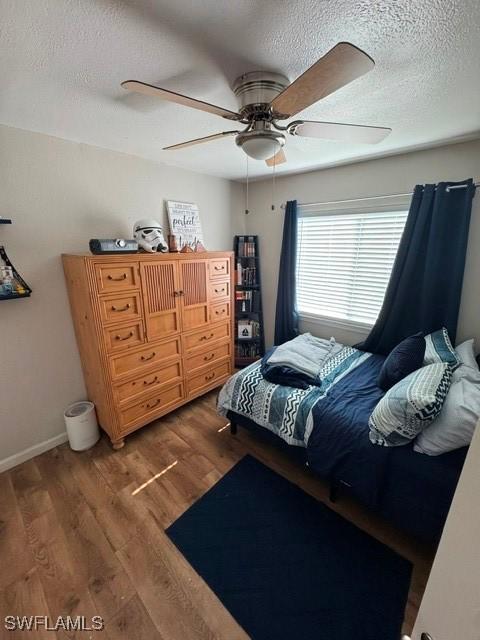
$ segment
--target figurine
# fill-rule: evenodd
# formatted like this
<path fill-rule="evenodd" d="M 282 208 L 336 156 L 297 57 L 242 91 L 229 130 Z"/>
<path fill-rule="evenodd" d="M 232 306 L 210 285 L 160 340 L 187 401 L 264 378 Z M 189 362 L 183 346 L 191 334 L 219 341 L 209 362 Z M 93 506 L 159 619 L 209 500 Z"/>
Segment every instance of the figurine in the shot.
<path fill-rule="evenodd" d="M 157 221 L 153 219 L 141 219 L 134 224 L 133 232 L 134 238 L 138 243 L 138 245 L 146 251 L 151 253 L 160 252 L 168 252 L 168 247 L 163 235 L 163 229 L 161 224 Z"/>

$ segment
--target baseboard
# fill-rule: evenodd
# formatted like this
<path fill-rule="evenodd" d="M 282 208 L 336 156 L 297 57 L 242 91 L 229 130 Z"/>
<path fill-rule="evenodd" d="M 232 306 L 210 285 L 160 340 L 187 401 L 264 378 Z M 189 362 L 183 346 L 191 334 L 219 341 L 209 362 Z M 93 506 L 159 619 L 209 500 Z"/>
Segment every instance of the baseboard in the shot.
<path fill-rule="evenodd" d="M 64 432 L 56 436 L 26 449 L 0 461 L 0 472 L 6 471 L 26 461 L 39 455 L 44 452 L 64 443 L 68 440 L 67 433 Z"/>

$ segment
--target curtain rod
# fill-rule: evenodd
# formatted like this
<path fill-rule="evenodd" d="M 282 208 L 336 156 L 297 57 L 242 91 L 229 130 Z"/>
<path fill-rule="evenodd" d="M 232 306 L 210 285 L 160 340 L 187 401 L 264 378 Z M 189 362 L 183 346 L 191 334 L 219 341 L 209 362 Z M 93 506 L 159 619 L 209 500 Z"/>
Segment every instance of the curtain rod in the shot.
<path fill-rule="evenodd" d="M 353 202 L 359 202 L 379 199 L 380 198 L 391 198 L 412 196 L 414 192 L 407 192 L 409 193 L 389 194 L 381 195 L 359 198 L 340 200 L 328 201 L 309 203 L 301 203 L 298 205 L 303 207 L 307 206 L 327 205 L 334 204 L 341 204 Z M 446 188 L 447 193 L 451 190 L 467 188 L 467 185 L 453 185 Z M 480 186 L 480 181 L 473 184 L 476 188 Z M 280 208 L 284 209 L 286 205 L 282 203 Z"/>

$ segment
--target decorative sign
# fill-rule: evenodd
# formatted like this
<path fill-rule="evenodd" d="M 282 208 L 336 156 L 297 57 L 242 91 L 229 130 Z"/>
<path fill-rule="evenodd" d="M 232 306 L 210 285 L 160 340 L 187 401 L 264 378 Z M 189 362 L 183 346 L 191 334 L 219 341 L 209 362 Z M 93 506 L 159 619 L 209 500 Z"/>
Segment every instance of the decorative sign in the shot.
<path fill-rule="evenodd" d="M 188 203 L 173 201 L 166 201 L 171 235 L 175 236 L 176 243 L 180 251 L 188 246 L 192 251 L 195 251 L 199 242 L 203 245 L 203 237 L 198 206 L 192 203 Z"/>

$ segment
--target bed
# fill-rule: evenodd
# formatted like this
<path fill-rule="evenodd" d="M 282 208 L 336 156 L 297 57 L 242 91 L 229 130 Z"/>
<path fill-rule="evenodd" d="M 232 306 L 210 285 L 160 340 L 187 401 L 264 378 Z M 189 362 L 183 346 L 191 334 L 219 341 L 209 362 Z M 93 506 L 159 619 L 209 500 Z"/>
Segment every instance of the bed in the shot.
<path fill-rule="evenodd" d="M 262 377 L 259 361 L 235 374 L 224 386 L 219 394 L 218 411 L 229 418 L 233 426 L 240 425 L 255 431 L 261 430 L 305 461 L 314 472 L 330 482 L 333 498 L 340 490 L 347 491 L 368 507 L 378 512 L 398 527 L 428 542 L 436 542 L 440 537 L 467 451 L 467 447 L 435 457 L 414 452 L 412 444 L 399 447 L 384 447 L 372 444 L 369 439 L 368 419 L 384 392 L 375 384 L 385 357 L 345 347 L 327 362 L 322 370 L 322 386 L 311 386 L 304 390 L 270 383 Z"/>

